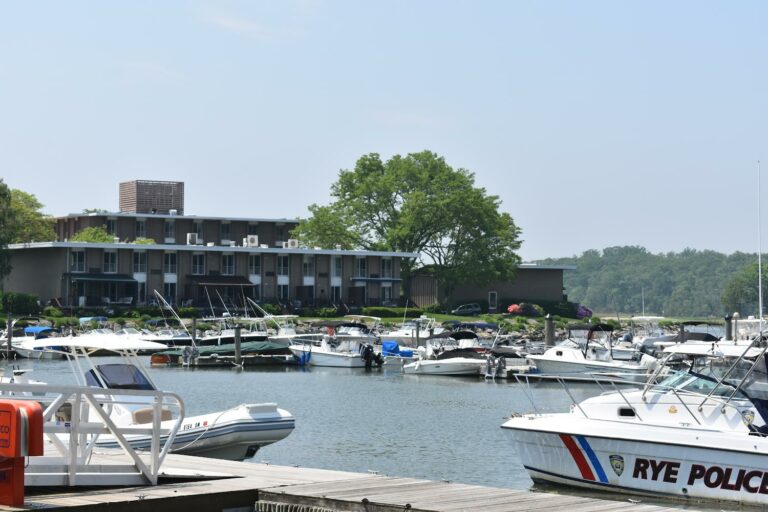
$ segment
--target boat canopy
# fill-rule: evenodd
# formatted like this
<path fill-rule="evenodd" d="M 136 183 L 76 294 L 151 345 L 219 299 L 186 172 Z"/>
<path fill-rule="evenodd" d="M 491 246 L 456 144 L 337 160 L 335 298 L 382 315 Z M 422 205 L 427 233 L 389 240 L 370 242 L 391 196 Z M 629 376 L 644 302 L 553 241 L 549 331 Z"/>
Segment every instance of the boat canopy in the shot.
<path fill-rule="evenodd" d="M 36 336 L 40 334 L 45 332 L 54 331 L 53 327 L 45 326 L 27 326 L 24 330 L 24 334 L 34 335 Z"/>

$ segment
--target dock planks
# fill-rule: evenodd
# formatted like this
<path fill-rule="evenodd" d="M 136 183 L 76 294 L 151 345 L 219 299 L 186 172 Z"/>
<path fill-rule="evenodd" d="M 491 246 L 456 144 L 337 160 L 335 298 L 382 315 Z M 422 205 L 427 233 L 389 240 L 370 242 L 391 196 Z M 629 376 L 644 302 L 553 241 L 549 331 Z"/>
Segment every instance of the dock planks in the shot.
<path fill-rule="evenodd" d="M 178 455 L 168 455 L 160 485 L 154 487 L 69 489 L 28 488 L 25 509 L 56 509 L 68 512 L 93 512 L 107 510 L 111 512 L 178 511 L 188 512 L 199 511 L 253 510 L 258 500 L 260 509 L 277 511 L 292 505 L 291 510 L 302 511 L 314 507 L 343 511 L 388 512 L 408 510 L 417 511 L 456 511 L 479 510 L 486 512 L 540 511 L 545 512 L 600 512 L 619 509 L 630 512 L 663 512 L 681 509 L 673 505 L 663 506 L 619 500 L 601 499 L 583 496 L 489 487 L 397 477 L 245 462 L 235 462 Z M 0 510 L 15 510 L 1 506 Z"/>

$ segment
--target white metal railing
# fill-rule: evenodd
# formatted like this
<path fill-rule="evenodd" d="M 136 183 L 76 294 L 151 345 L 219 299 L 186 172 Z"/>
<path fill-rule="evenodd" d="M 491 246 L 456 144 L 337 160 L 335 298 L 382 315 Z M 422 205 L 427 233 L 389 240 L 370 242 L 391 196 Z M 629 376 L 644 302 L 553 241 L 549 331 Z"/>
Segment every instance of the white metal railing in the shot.
<path fill-rule="evenodd" d="M 124 485 L 157 484 L 160 468 L 171 448 L 184 418 L 184 403 L 177 394 L 156 390 L 109 390 L 95 387 L 16 383 L 2 383 L 0 387 L 0 398 L 35 401 L 43 406 L 45 456 L 29 458 L 25 479 L 26 485 L 49 486 L 100 485 Z M 111 416 L 116 405 L 129 406 L 143 405 L 152 409 L 152 423 L 137 425 L 118 425 Z M 120 447 L 124 455 L 117 465 L 104 464 L 100 458 L 97 465 L 91 462 L 99 439 L 103 442 L 112 440 Z M 163 411 L 171 411 L 174 422 L 169 426 L 161 427 Z M 140 452 L 131 444 L 150 439 L 150 450 Z"/>
<path fill-rule="evenodd" d="M 683 396 L 696 398 L 704 396 L 700 393 L 684 390 L 680 390 L 673 387 L 656 384 L 652 384 L 644 390 L 643 397 L 644 402 L 647 391 L 652 389 L 656 391 L 668 392 L 670 396 L 674 396 L 698 426 L 702 424 L 698 416 L 690 407 L 691 403 L 685 401 Z M 535 415 L 542 415 L 536 405 L 530 385 L 530 379 L 524 374 L 516 374 L 515 378 L 524 389 L 524 393 L 531 404 Z M 571 400 L 571 406 L 577 408 L 586 419 L 606 420 L 606 418 L 590 417 L 569 390 L 565 378 L 559 377 L 552 379 L 559 383 Z M 742 413 L 735 405 L 724 399 L 718 397 L 708 396 L 705 400 L 711 400 L 716 407 L 720 407 L 723 414 L 726 408 L 732 408 L 740 418 Z M 627 398 L 624 393 L 614 382 L 610 382 L 614 392 L 619 394 L 623 401 L 633 410 L 638 421 L 644 422 L 636 408 Z M 587 374 L 594 378 L 596 383 L 604 393 L 606 392 L 597 375 Z M 700 412 L 702 408 L 692 404 Z"/>

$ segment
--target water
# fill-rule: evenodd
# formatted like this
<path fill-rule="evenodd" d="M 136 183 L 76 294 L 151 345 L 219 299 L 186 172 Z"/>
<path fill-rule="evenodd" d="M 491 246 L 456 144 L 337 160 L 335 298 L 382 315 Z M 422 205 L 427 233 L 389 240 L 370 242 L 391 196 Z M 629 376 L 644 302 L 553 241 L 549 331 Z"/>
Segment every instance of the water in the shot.
<path fill-rule="evenodd" d="M 265 369 L 249 368 L 239 372 L 231 369 L 151 368 L 148 372 L 161 389 L 177 392 L 184 399 L 188 415 L 212 412 L 245 403 L 274 402 L 296 416 L 296 429 L 288 438 L 260 450 L 252 460 L 277 464 L 360 472 L 376 471 L 380 474 L 522 489 L 530 487 L 531 481 L 517 458 L 511 433 L 500 428 L 505 416 L 513 412 L 532 411 L 532 406 L 519 384 L 506 381 L 486 382 L 479 378 L 404 375 L 398 370 L 378 370 L 280 367 Z M 73 384 L 68 364 L 63 361 L 16 360 L 15 365 L 35 370 L 31 377 L 52 383 Z M 544 410 L 565 411 L 571 401 L 558 384 L 539 384 L 534 390 L 537 406 Z M 595 386 L 575 387 L 577 400 L 596 393 Z"/>

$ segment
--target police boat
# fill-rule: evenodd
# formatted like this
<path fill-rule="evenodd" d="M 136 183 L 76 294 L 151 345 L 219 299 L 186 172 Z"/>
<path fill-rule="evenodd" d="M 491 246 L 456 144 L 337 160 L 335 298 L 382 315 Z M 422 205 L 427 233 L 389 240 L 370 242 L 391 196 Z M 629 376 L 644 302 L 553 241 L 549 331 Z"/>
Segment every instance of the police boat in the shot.
<path fill-rule="evenodd" d="M 766 347 L 759 348 L 759 340 L 743 344 L 730 341 L 707 344 L 680 344 L 665 348 L 663 362 L 642 388 L 616 390 L 572 404 L 568 412 L 513 414 L 501 427 L 513 434 L 520 459 L 533 480 L 599 490 L 690 499 L 708 499 L 732 501 L 753 505 L 768 505 L 768 370 L 766 364 Z"/>

